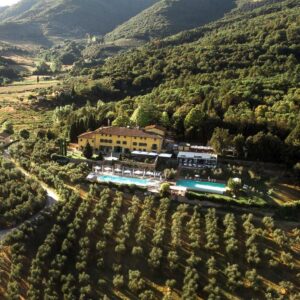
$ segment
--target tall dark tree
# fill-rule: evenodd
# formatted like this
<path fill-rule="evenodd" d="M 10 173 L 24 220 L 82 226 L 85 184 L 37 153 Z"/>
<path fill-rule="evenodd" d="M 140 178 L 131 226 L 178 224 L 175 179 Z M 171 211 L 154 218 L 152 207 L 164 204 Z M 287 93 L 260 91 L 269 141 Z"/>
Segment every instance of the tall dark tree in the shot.
<path fill-rule="evenodd" d="M 88 159 L 92 158 L 93 154 L 93 149 L 90 144 L 89 141 L 84 148 L 83 151 L 84 158 L 85 157 Z"/>

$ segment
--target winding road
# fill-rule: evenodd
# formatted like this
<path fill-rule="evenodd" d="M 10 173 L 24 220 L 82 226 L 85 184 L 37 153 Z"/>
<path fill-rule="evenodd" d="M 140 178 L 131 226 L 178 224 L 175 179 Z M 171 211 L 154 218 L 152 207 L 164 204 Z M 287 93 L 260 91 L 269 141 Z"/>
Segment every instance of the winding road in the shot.
<path fill-rule="evenodd" d="M 41 213 L 43 211 L 48 207 L 53 205 L 55 202 L 60 201 L 60 198 L 56 191 L 50 188 L 46 184 L 39 181 L 38 181 L 43 189 L 47 192 L 47 201 L 45 206 L 40 212 L 33 216 L 29 219 L 23 222 L 23 223 L 27 221 L 32 221 L 36 219 Z M 11 158 L 8 150 L 4 150 L 3 157 L 12 162 L 15 166 L 15 168 L 22 172 L 26 177 L 31 178 L 35 180 L 38 180 L 21 167 L 15 164 L 15 163 Z M 0 230 L 0 243 L 5 239 L 7 235 L 17 228 L 22 225 L 22 223 L 16 226 L 16 227 L 5 230 Z"/>

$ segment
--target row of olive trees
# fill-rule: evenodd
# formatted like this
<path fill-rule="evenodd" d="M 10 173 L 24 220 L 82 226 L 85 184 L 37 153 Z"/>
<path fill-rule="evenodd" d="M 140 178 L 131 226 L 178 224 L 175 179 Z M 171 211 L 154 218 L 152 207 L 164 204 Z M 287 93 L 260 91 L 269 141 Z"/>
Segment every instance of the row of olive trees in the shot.
<path fill-rule="evenodd" d="M 47 194 L 37 182 L 27 178 L 10 163 L 9 162 L 1 161 L 0 172 L 0 198 L 4 199 L 0 203 L 0 229 L 14 226 L 30 218 L 44 207 L 47 201 Z"/>

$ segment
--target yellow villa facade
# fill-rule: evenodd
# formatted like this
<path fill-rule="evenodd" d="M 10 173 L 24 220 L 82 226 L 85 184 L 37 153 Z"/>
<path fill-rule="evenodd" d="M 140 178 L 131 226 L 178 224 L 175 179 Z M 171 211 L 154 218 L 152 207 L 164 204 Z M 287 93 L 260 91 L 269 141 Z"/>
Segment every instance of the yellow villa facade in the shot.
<path fill-rule="evenodd" d="M 150 125 L 147 132 L 147 127 L 144 129 L 131 128 L 119 127 L 112 127 L 102 127 L 94 131 L 81 134 L 78 138 L 79 149 L 82 151 L 88 142 L 91 145 L 95 153 L 100 152 L 108 153 L 109 152 L 119 152 L 121 153 L 135 151 L 158 152 L 157 153 L 161 152 L 163 144 L 164 138 L 164 130 L 160 128 L 153 128 L 155 127 Z"/>

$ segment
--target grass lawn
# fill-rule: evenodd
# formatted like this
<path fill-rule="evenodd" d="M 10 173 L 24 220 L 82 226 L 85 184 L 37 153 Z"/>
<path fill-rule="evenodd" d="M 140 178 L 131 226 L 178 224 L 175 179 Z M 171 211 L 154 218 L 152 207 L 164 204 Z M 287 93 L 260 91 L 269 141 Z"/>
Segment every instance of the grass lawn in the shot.
<path fill-rule="evenodd" d="M 231 164 L 221 164 L 217 169 L 193 170 L 181 170 L 180 177 L 188 176 L 197 180 L 196 175 L 198 175 L 204 182 L 207 178 L 216 179 L 222 182 L 227 182 L 229 178 L 233 178 L 236 177 L 241 178 L 243 186 L 247 186 L 246 187 L 240 196 L 235 199 L 233 198 L 229 199 L 225 197 L 222 201 L 230 201 L 243 204 L 252 205 L 257 205 L 261 206 L 265 205 L 280 206 L 300 200 L 300 184 L 295 180 L 291 180 L 289 174 L 284 171 L 258 167 L 254 165 L 250 167 L 243 166 L 233 163 Z"/>
<path fill-rule="evenodd" d="M 67 156 L 67 157 L 75 159 L 78 159 L 87 160 L 87 158 L 83 156 L 81 152 L 79 151 L 68 151 Z M 98 156 L 94 154 L 92 158 L 90 159 L 94 159 L 96 160 Z"/>
<path fill-rule="evenodd" d="M 68 151 L 67 153 L 67 157 L 75 159 L 87 159 L 83 156 L 82 156 L 81 152 L 75 151 Z"/>

